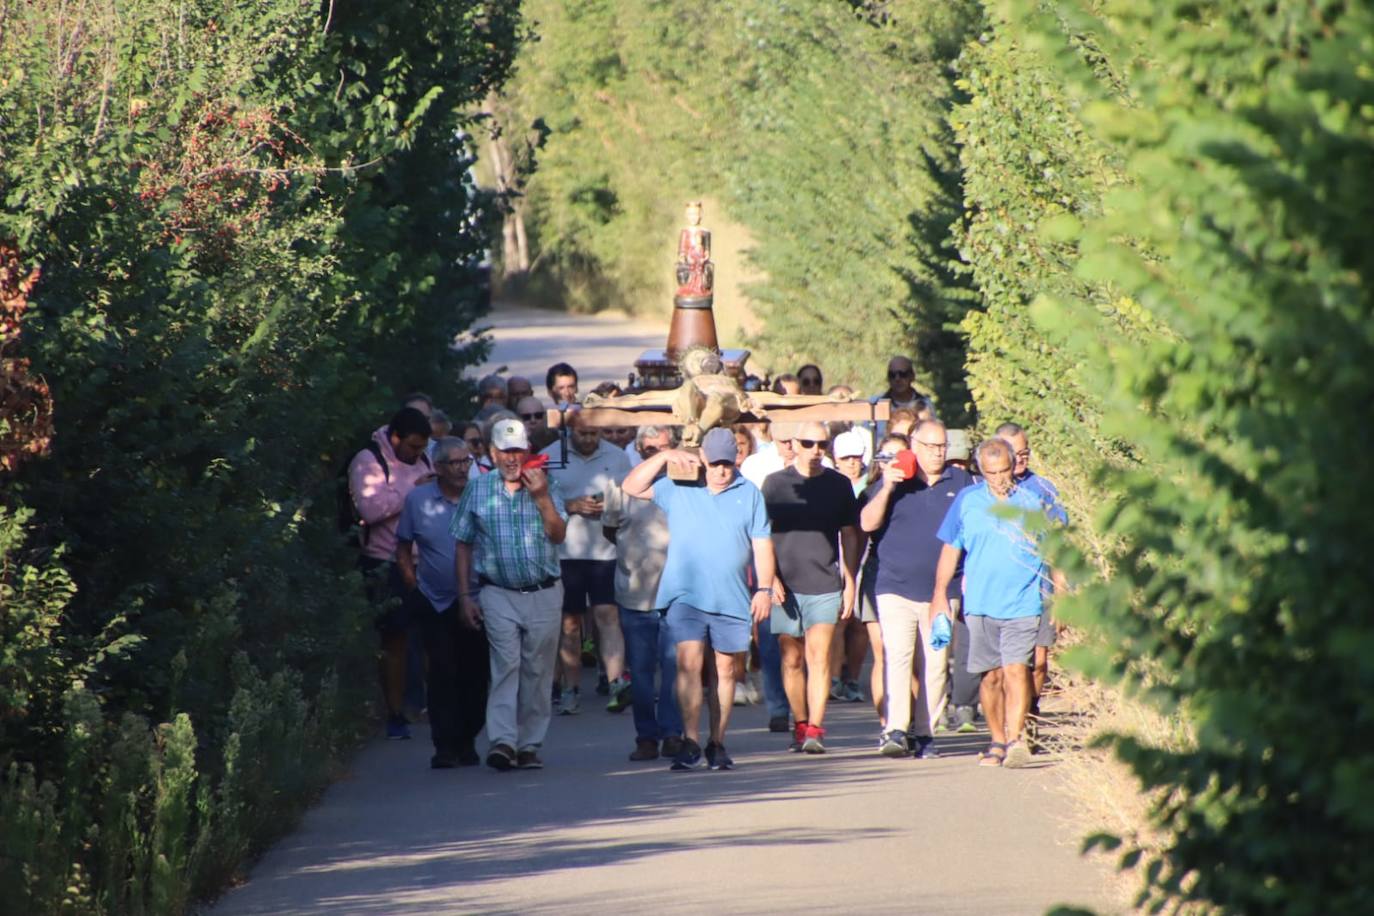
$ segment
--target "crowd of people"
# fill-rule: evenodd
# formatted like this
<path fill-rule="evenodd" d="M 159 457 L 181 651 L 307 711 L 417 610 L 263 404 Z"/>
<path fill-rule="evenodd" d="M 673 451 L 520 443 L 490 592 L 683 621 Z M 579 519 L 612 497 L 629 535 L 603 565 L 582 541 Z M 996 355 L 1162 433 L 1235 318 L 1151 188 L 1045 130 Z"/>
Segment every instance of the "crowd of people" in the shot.
<path fill-rule="evenodd" d="M 699 448 L 682 449 L 672 425 L 608 428 L 579 420 L 579 376 L 566 362 L 550 366 L 543 383 L 565 432 L 550 425 L 550 408 L 525 377 L 483 377 L 471 421 L 455 423 L 425 395 L 413 394 L 352 460 L 347 475 L 359 533 L 359 567 L 377 614 L 379 671 L 389 739 L 409 739 L 410 718 L 422 709 L 431 726 L 434 768 L 479 765 L 478 737 L 487 731 L 486 764 L 497 770 L 539 768 L 551 716 L 580 714 L 582 667 L 594 664 L 608 713 L 633 712 L 633 761 L 669 760 L 673 770 L 733 768 L 725 737 L 735 704 L 765 703 L 771 731 L 785 735 L 793 752 L 824 754 L 829 703 L 866 701 L 860 674 L 871 658 L 868 694 L 878 722 L 875 752 L 887 757 L 938 757 L 937 733 L 972 733 L 983 719 L 991 739 L 977 759 L 982 767 L 1024 767 L 1035 751 L 1035 722 L 1056 629 L 1048 609 L 1065 584 L 1041 554 L 1043 533 L 1068 521 L 1053 483 L 1030 470 L 1029 432 L 1008 421 L 974 447 L 969 431 L 945 428 L 932 401 L 914 390 L 914 365 L 899 355 L 888 364 L 885 422 L 749 423 L 706 431 Z M 771 382 L 779 394 L 826 393 L 821 368 L 808 364 Z M 620 388 L 605 382 L 596 392 L 613 397 Z"/>

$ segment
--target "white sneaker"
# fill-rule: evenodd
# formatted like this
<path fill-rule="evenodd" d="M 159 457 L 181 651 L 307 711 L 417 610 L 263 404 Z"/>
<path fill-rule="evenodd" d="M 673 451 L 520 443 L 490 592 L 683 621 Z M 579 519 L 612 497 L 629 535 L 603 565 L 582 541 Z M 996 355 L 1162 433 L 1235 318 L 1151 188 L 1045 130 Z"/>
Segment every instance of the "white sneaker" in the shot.
<path fill-rule="evenodd" d="M 559 715 L 571 715 L 576 714 L 580 711 L 579 706 L 579 699 L 577 691 L 571 688 L 565 688 L 560 692 Z"/>

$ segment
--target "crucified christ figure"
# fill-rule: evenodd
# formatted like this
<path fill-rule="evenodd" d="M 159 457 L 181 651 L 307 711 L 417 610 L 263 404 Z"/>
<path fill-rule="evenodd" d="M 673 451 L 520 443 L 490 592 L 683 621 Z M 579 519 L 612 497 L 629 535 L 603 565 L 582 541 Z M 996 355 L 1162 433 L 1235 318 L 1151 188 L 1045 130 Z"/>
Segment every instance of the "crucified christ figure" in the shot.
<path fill-rule="evenodd" d="M 685 382 L 673 391 L 651 391 L 638 394 L 607 398 L 588 394 L 583 406 L 629 409 L 644 408 L 670 409 L 675 422 L 683 427 L 682 443 L 684 447 L 696 447 L 707 429 L 733 424 L 743 414 L 766 420 L 768 407 L 798 407 L 849 402 L 851 397 L 843 392 L 832 395 L 781 395 L 770 392 L 744 392 L 734 377 L 726 375 L 719 356 L 706 347 L 692 347 L 685 352 L 678 363 Z"/>

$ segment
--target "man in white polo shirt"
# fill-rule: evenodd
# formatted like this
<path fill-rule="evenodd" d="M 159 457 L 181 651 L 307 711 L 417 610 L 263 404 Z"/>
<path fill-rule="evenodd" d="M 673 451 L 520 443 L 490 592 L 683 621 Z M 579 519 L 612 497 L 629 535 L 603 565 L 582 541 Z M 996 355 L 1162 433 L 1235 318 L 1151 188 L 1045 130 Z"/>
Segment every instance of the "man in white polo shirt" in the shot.
<path fill-rule="evenodd" d="M 599 648 L 610 685 L 609 711 L 621 712 L 632 703 L 629 681 L 625 678 L 624 644 L 615 596 L 615 546 L 603 536 L 601 521 L 606 494 L 630 473 L 630 462 L 622 450 L 605 441 L 595 427 L 577 425 L 574 419 L 565 466 L 558 467 L 562 449 L 557 442 L 540 452 L 550 458 L 549 475 L 564 497 L 568 515 L 567 535 L 559 549 L 564 595 L 560 652 L 561 674 L 560 715 L 578 713 L 578 679 L 581 669 L 582 624 L 584 612 L 590 609 L 596 625 Z"/>

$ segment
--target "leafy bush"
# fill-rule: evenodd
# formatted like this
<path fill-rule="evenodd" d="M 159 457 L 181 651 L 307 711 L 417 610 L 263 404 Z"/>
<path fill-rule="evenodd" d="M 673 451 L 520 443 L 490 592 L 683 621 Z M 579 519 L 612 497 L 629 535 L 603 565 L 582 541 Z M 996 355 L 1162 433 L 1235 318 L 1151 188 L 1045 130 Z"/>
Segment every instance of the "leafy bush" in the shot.
<path fill-rule="evenodd" d="M 1368 5 L 1228 2 L 1138 7 L 1064 1 L 998 3 L 992 35 L 967 53 L 970 105 L 954 117 L 964 139 L 969 209 L 966 250 L 989 312 L 968 322 L 977 397 L 982 416 L 1025 418 L 1065 461 L 1054 472 L 1075 484 L 1091 514 L 1085 542 L 1059 556 L 1082 587 L 1060 613 L 1099 636 L 1071 659 L 1084 672 L 1124 684 L 1168 714 L 1185 714 L 1196 745 L 1165 748 L 1121 734 L 1113 745 L 1155 799 L 1152 820 L 1165 834 L 1162 852 L 1145 862 L 1141 848 L 1124 847 L 1122 865 L 1143 864 L 1143 902 L 1154 911 L 1194 903 L 1236 913 L 1357 912 L 1374 886 L 1366 849 L 1374 831 L 1363 791 L 1374 776 L 1367 753 L 1371 565 L 1359 554 L 1370 535 L 1368 479 L 1339 464 L 1368 450 L 1373 255 L 1363 235 L 1374 208 L 1374 87 L 1368 66 L 1374 15 Z"/>
<path fill-rule="evenodd" d="M 90 2 L 0 5 L 0 236 L 5 274 L 4 456 L 41 452 L 48 437 L 43 409 L 13 410 L 11 404 L 55 404 L 51 449 L 6 479 L 0 517 L 0 702 L 0 820 L 0 899 L 24 911 L 173 912 L 228 878 L 244 853 L 278 832 L 356 736 L 367 710 L 371 637 L 349 552 L 334 529 L 334 473 L 408 389 L 424 388 L 450 404 L 466 396 L 458 371 L 481 351 L 450 346 L 483 306 L 473 272 L 485 249 L 488 199 L 470 181 L 472 111 L 506 75 L 517 39 L 517 11 L 505 4 L 451 1 L 398 6 L 277 0 L 244 6 L 163 0 L 117 7 Z M 23 295 L 22 367 L 10 349 L 10 304 Z"/>

